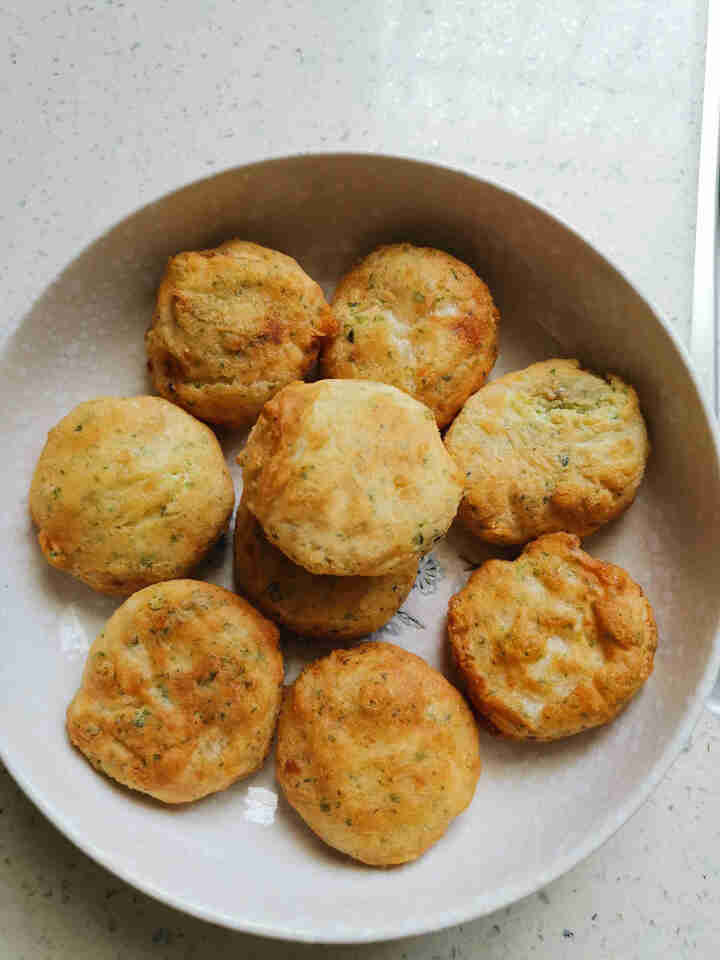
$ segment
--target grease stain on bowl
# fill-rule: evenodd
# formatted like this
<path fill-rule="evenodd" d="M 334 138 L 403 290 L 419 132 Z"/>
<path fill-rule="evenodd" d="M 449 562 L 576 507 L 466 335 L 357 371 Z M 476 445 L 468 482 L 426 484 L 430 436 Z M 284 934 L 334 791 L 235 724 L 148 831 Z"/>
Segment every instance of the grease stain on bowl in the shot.
<path fill-rule="evenodd" d="M 249 787 L 246 794 L 244 816 L 248 822 L 266 826 L 273 824 L 277 807 L 278 798 L 275 792 L 262 787 Z"/>
<path fill-rule="evenodd" d="M 63 607 L 57 617 L 57 634 L 61 653 L 70 658 L 75 659 L 85 656 L 89 650 L 91 643 L 87 633 L 81 623 L 76 606 L 71 603 Z"/>

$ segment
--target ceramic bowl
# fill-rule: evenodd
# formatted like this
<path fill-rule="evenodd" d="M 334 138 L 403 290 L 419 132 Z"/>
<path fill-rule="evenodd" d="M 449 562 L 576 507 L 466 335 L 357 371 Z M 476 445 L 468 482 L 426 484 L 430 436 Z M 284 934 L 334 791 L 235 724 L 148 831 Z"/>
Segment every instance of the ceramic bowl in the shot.
<path fill-rule="evenodd" d="M 1 479 L 4 562 L 0 716 L 3 759 L 18 782 L 45 814 L 85 852 L 137 887 L 183 910 L 236 929 L 289 939 L 343 942 L 379 940 L 429 931 L 495 910 L 542 887 L 593 851 L 637 809 L 666 771 L 692 730 L 715 675 L 719 613 L 720 475 L 714 429 L 675 334 L 619 271 L 566 225 L 512 192 L 464 173 L 400 158 L 360 155 L 314 155 L 272 160 L 228 171 L 171 194 L 129 216 L 74 259 L 41 296 L 3 348 L 0 373 L 6 453 Z M 379 871 L 352 862 L 320 844 L 278 794 L 271 766 L 217 796 L 173 810 L 117 786 L 94 771 L 66 740 L 63 713 L 79 682 L 86 648 L 117 604 L 47 566 L 37 546 L 27 511 L 28 483 L 48 430 L 73 404 L 95 395 L 148 393 L 143 339 L 166 258 L 179 250 L 209 247 L 235 235 L 290 253 L 329 291 L 343 271 L 378 243 L 405 240 L 445 249 L 473 265 L 490 286 L 502 316 L 500 360 L 493 375 L 551 356 L 576 356 L 592 368 L 617 372 L 637 387 L 654 448 L 637 501 L 625 515 L 585 543 L 591 554 L 622 564 L 644 587 L 657 613 L 660 639 L 655 671 L 644 689 L 613 725 L 549 745 L 513 744 L 480 732 L 484 768 L 473 804 L 422 859 L 403 867 Z M 408 602 L 381 634 L 447 670 L 444 614 L 447 600 L 487 552 L 455 531 L 425 564 Z M 218 547 L 198 575 L 231 585 L 230 540 Z M 286 643 L 288 678 L 326 647 L 290 637 Z M 230 458 L 243 438 L 226 432 L 221 439 Z"/>

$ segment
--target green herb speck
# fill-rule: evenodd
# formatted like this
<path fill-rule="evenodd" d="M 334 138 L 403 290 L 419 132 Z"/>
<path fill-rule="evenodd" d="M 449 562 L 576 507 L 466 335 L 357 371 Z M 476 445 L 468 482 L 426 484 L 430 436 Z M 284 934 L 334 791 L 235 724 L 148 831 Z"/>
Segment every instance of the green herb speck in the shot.
<path fill-rule="evenodd" d="M 146 718 L 151 715 L 151 711 L 144 707 L 136 711 L 134 721 L 134 726 L 137 728 L 144 728 Z"/>

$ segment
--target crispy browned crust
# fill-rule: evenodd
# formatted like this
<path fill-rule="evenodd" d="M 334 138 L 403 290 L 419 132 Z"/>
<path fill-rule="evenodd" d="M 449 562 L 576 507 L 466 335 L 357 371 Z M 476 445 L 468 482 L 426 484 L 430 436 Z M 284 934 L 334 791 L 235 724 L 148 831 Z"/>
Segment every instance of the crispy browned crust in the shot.
<path fill-rule="evenodd" d="M 582 550 L 577 536 L 560 533 L 543 536 L 527 545 L 516 562 L 491 560 L 475 571 L 465 587 L 449 601 L 448 630 L 452 653 L 474 704 L 502 734 L 517 739 L 552 740 L 609 722 L 620 712 L 651 675 L 657 642 L 657 630 L 652 609 L 642 590 L 621 567 L 596 560 Z"/>
<path fill-rule="evenodd" d="M 381 245 L 341 279 L 332 303 L 337 325 L 336 335 L 325 343 L 321 360 L 323 376 L 334 378 L 356 378 L 385 382 L 403 390 L 433 409 L 439 428 L 448 424 L 469 396 L 483 385 L 497 358 L 499 314 L 486 285 L 469 266 L 441 250 L 404 244 Z"/>
<path fill-rule="evenodd" d="M 636 391 L 611 373 L 604 378 L 580 368 L 578 361 L 557 359 L 537 363 L 491 382 L 469 399 L 446 435 L 445 445 L 465 475 L 465 495 L 459 511 L 460 520 L 472 532 L 486 541 L 502 544 L 520 544 L 547 532 L 566 531 L 585 537 L 622 513 L 632 503 L 643 476 L 650 447 Z"/>
<path fill-rule="evenodd" d="M 67 729 L 71 742 L 82 751 L 95 768 L 131 788 L 168 803 L 187 802 L 221 790 L 260 767 L 269 749 L 281 700 L 283 668 L 276 627 L 235 594 L 213 585 L 190 580 L 178 580 L 159 584 L 136 593 L 117 610 L 90 648 L 81 686 L 67 710 Z"/>
<path fill-rule="evenodd" d="M 241 500 L 236 515 L 234 541 L 234 575 L 237 588 L 266 615 L 302 636 L 348 640 L 363 637 L 377 630 L 391 619 L 411 590 L 417 574 L 418 563 L 415 559 L 395 572 L 377 577 L 339 577 L 315 575 L 289 560 L 281 551 L 268 542 L 259 523 Z"/>
<path fill-rule="evenodd" d="M 454 516 L 462 492 L 459 471 L 445 449 L 430 410 L 406 394 L 388 385 L 356 380 L 325 380 L 310 384 L 298 383 L 287 386 L 266 404 L 239 459 L 243 467 L 245 504 L 261 523 L 267 538 L 293 561 L 313 573 L 341 576 L 380 576 L 412 563 L 444 535 Z"/>
<path fill-rule="evenodd" d="M 124 597 L 146 585 L 186 575 L 202 558 L 227 527 L 234 501 L 234 488 L 220 445 L 211 429 L 166 400 L 155 397 L 115 398 L 102 397 L 79 404 L 51 430 L 35 471 L 30 492 L 30 511 L 38 530 L 38 541 L 49 564 L 78 578 L 99 592 Z"/>
<path fill-rule="evenodd" d="M 459 692 L 419 657 L 388 643 L 366 643 L 349 650 L 339 650 L 307 667 L 285 697 L 278 726 L 276 776 L 288 800 L 312 830 L 329 845 L 369 865 L 388 866 L 416 859 L 443 835 L 452 820 L 471 802 L 480 770 L 477 728 L 470 710 Z"/>
<path fill-rule="evenodd" d="M 332 313 L 320 288 L 291 257 L 249 242 L 232 240 L 215 249 L 181 253 L 171 258 L 159 289 L 152 324 L 146 335 L 149 366 L 155 387 L 160 394 L 208 422 L 238 427 L 253 423 L 264 403 L 285 384 L 305 377 L 315 365 L 323 339 L 336 329 Z"/>

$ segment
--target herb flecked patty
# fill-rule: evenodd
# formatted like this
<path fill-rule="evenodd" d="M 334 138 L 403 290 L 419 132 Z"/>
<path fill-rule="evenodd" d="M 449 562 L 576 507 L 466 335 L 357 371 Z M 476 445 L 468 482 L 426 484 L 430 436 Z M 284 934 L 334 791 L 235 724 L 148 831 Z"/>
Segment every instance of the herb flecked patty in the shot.
<path fill-rule="evenodd" d="M 640 586 L 619 566 L 596 560 L 581 549 L 578 537 L 558 532 L 543 536 L 527 545 L 518 559 L 512 562 L 492 559 L 474 573 L 464 588 L 449 601 L 448 630 L 453 656 L 466 682 L 470 699 L 500 732 L 515 739 L 554 740 L 611 721 L 642 686 L 652 671 L 658 636 L 653 611 Z"/>
<path fill-rule="evenodd" d="M 446 435 L 445 445 L 464 474 L 465 494 L 458 517 L 469 530 L 486 541 L 504 544 L 519 544 L 545 533 L 565 531 L 585 537 L 619 515 L 631 504 L 642 479 L 649 452 L 647 432 L 635 390 L 613 374 L 602 377 L 582 369 L 578 361 L 558 359 L 536 363 L 523 370 L 508 374 L 482 388 L 468 400 Z"/>
<path fill-rule="evenodd" d="M 375 866 L 397 865 L 417 858 L 443 835 L 453 819 L 471 803 L 480 771 L 477 725 L 463 697 L 446 679 L 417 656 L 391 644 L 378 642 L 336 651 L 306 668 L 285 697 L 278 726 L 276 775 L 287 799 L 307 824 L 324 842 L 356 859 Z"/>
<path fill-rule="evenodd" d="M 237 588 L 266 615 L 302 636 L 349 640 L 365 636 L 377 630 L 389 621 L 409 594 L 417 575 L 418 563 L 416 558 L 392 573 L 375 577 L 337 577 L 312 574 L 291 561 L 267 540 L 259 523 L 241 500 L 236 515 L 234 541 L 234 572 Z"/>
<path fill-rule="evenodd" d="M 152 379 L 158 392 L 201 419 L 238 428 L 254 421 L 264 403 L 288 382 L 305 377 L 315 365 L 323 339 L 336 328 L 331 311 L 320 288 L 290 256 L 249 242 L 232 240 L 215 249 L 180 253 L 171 258 L 158 292 L 152 326 L 145 337 Z"/>
<path fill-rule="evenodd" d="M 82 751 L 95 768 L 131 788 L 168 803 L 187 802 L 221 790 L 260 767 L 269 749 L 281 700 L 283 668 L 276 627 L 235 594 L 214 585 L 191 580 L 177 580 L 151 586 L 133 595 L 113 614 L 89 651 L 81 686 L 67 711 L 67 730 L 72 743 Z"/>
<path fill-rule="evenodd" d="M 79 404 L 51 430 L 34 473 L 30 493 L 30 508 L 44 555 L 50 564 L 73 575 L 101 593 L 125 596 L 149 584 L 186 575 L 200 560 L 227 527 L 234 501 L 234 487 L 220 446 L 212 430 L 173 404 L 156 397 L 113 398 L 102 397 Z"/>
<path fill-rule="evenodd" d="M 462 491 L 459 471 L 445 449 L 431 410 L 401 391 L 388 385 L 358 380 L 322 380 L 312 384 L 296 383 L 284 388 L 264 408 L 239 459 L 243 467 L 245 504 L 261 523 L 267 538 L 294 562 L 317 574 L 377 576 L 396 570 L 428 552 L 446 532 L 456 512 Z"/>
<path fill-rule="evenodd" d="M 382 245 L 342 278 L 334 296 L 332 308 L 339 329 L 323 348 L 322 369 L 326 377 L 364 379 L 385 382 L 401 389 L 433 409 L 439 428 L 450 422 L 470 394 L 483 385 L 497 358 L 499 315 L 487 286 L 469 266 L 441 250 L 404 244 Z"/>

